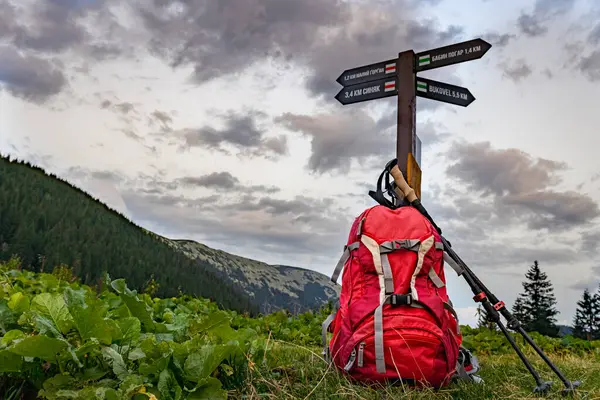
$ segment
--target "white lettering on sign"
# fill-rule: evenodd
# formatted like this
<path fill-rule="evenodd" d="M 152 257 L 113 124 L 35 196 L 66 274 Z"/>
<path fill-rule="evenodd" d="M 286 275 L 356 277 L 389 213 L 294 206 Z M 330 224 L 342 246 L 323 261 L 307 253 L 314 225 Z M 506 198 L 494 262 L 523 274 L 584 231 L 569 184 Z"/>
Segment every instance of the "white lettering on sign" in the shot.
<path fill-rule="evenodd" d="M 456 91 L 449 89 L 436 86 L 435 86 L 431 84 L 429 86 L 429 91 L 433 93 L 435 93 L 454 98 L 457 98 L 463 100 L 468 100 L 468 95 L 465 93 Z"/>
<path fill-rule="evenodd" d="M 440 61 L 457 57 L 464 55 L 472 54 L 474 53 L 481 52 L 482 50 L 480 45 L 475 45 L 477 46 L 472 46 L 461 49 L 456 50 L 432 56 L 431 61 L 433 62 Z"/>
<path fill-rule="evenodd" d="M 382 67 L 377 67 L 379 68 L 375 68 L 368 70 L 347 75 L 344 77 L 344 81 L 348 81 L 374 75 L 381 74 L 385 72 L 385 69 Z"/>
<path fill-rule="evenodd" d="M 381 85 L 378 84 L 373 86 L 365 88 L 357 89 L 352 90 L 345 92 L 345 98 L 348 99 L 352 98 L 356 96 L 365 95 L 375 93 L 377 93 L 381 91 Z"/>
<path fill-rule="evenodd" d="M 376 85 L 371 87 L 365 88 L 363 90 L 363 94 L 368 94 L 380 92 L 380 85 Z"/>

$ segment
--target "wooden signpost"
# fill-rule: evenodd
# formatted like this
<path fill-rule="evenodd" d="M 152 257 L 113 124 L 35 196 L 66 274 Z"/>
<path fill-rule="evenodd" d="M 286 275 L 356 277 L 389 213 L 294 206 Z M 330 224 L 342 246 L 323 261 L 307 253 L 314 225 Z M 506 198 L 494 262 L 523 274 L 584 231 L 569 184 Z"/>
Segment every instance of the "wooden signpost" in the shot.
<path fill-rule="evenodd" d="M 399 168 L 406 178 L 407 183 L 414 189 L 417 197 L 421 197 L 420 141 L 416 134 L 416 96 L 466 107 L 476 99 L 467 88 L 461 87 L 415 76 L 417 72 L 438 68 L 481 58 L 493 46 L 482 39 L 475 39 L 417 53 L 411 50 L 399 53 L 398 58 L 346 70 L 336 79 L 343 87 L 335 97 L 341 104 L 346 105 L 393 96 L 398 96 L 397 123 L 397 148 L 396 153 Z"/>

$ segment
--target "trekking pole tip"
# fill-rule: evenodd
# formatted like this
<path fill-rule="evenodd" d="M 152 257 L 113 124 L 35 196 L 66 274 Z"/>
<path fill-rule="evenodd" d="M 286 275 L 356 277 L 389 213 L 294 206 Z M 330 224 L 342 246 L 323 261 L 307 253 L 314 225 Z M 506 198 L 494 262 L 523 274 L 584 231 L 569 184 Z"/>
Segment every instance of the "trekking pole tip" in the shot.
<path fill-rule="evenodd" d="M 533 392 L 536 393 L 545 393 L 549 390 L 553 383 L 552 381 L 547 381 L 543 382 L 539 382 L 539 384 L 534 388 Z"/>
<path fill-rule="evenodd" d="M 562 390 L 563 397 L 564 396 L 573 395 L 575 392 L 577 387 L 579 387 L 581 383 L 580 381 L 572 381 L 570 382 L 569 383 L 569 387 L 566 388 Z"/>

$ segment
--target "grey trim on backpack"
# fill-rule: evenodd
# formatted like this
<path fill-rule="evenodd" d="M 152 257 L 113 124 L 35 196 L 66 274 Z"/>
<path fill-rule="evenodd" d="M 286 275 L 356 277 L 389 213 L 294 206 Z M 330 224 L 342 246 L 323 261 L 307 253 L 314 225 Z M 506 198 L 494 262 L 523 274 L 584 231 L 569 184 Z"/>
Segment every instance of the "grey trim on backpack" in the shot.
<path fill-rule="evenodd" d="M 448 254 L 444 252 L 444 260 L 450 267 L 454 269 L 458 276 L 461 276 L 464 272 L 463 268 L 458 265 Z"/>
<path fill-rule="evenodd" d="M 383 374 L 386 372 L 386 368 L 384 355 L 383 332 L 383 320 L 382 315 L 383 305 L 390 302 L 390 296 L 387 296 L 384 302 L 377 307 L 374 314 L 374 341 L 375 353 L 376 369 L 378 373 Z"/>
<path fill-rule="evenodd" d="M 322 340 L 323 350 L 322 354 L 327 360 L 329 357 L 329 348 L 327 338 L 327 333 L 328 329 L 335 317 L 335 313 L 333 313 L 328 316 L 322 324 Z"/>
<path fill-rule="evenodd" d="M 393 274 L 392 274 L 390 262 L 387 254 L 381 254 L 381 260 L 384 278 L 385 294 L 388 295 L 393 294 L 394 292 Z"/>
<path fill-rule="evenodd" d="M 340 259 L 337 264 L 331 277 L 332 282 L 336 283 L 343 268 L 346 263 L 350 257 L 350 252 L 359 248 L 360 242 L 355 242 L 348 245 L 344 247 L 344 251 Z"/>
<path fill-rule="evenodd" d="M 437 274 L 433 268 L 430 268 L 429 273 L 428 272 L 429 277 L 437 288 L 441 288 L 445 286 L 444 282 L 441 279 Z"/>
<path fill-rule="evenodd" d="M 403 239 L 401 240 L 394 240 L 381 243 L 379 247 L 380 251 L 380 254 L 385 254 L 402 249 L 405 250 L 415 251 L 415 252 L 419 250 L 420 245 L 420 241 L 417 239 Z"/>

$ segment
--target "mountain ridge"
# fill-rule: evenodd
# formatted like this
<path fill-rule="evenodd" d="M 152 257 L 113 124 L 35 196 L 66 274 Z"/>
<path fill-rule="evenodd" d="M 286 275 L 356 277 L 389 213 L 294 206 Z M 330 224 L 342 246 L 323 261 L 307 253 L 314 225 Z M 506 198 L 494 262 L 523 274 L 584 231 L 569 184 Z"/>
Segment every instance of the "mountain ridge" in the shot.
<path fill-rule="evenodd" d="M 21 256 L 25 267 L 36 271 L 62 264 L 71 265 L 83 283 L 95 284 L 106 271 L 113 277 L 125 277 L 134 289 L 142 290 L 152 277 L 160 284 L 159 295 L 171 297 L 180 291 L 213 299 L 224 306 L 235 310 L 266 313 L 286 308 L 293 313 L 317 308 L 336 298 L 340 287 L 323 274 L 307 269 L 283 265 L 273 265 L 212 248 L 189 239 L 170 239 L 137 225 L 132 220 L 68 181 L 28 162 L 0 155 L 0 259 L 8 259 L 13 253 Z"/>

